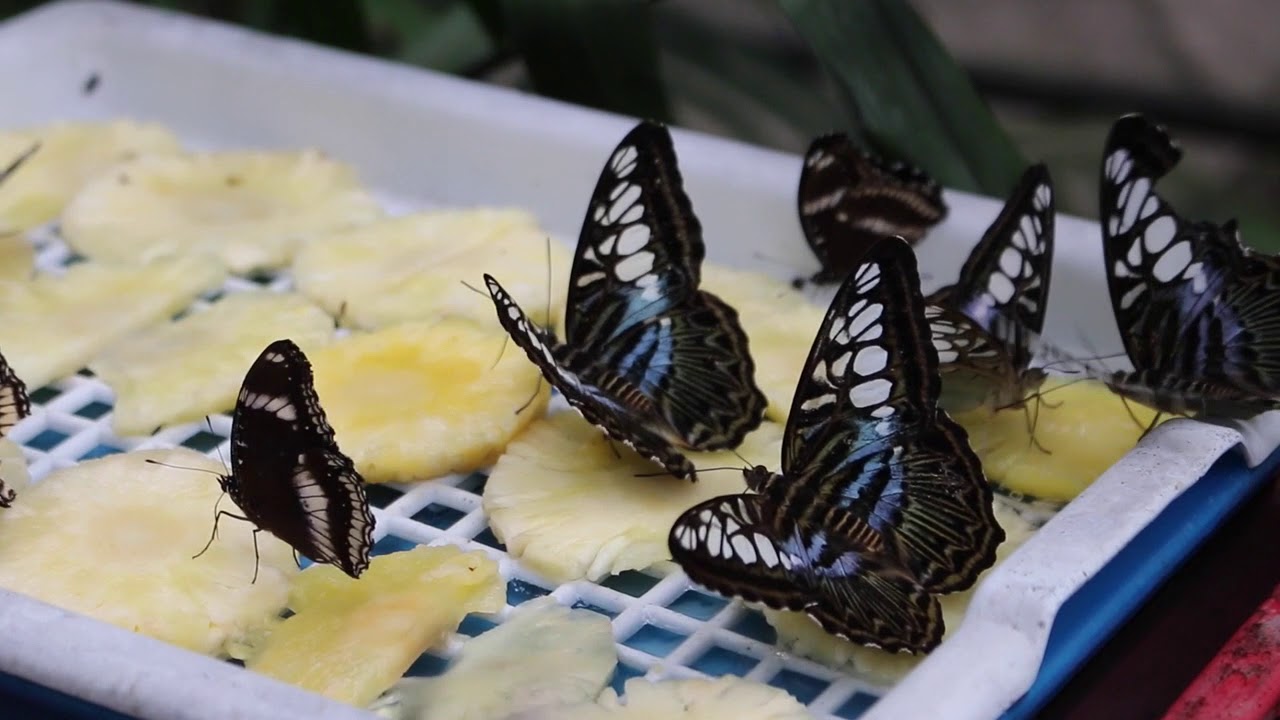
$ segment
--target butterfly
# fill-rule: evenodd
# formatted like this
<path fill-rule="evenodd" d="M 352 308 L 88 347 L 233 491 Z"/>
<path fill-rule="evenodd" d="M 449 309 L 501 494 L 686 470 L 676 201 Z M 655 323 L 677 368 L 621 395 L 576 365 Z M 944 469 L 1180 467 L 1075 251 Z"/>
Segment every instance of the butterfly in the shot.
<path fill-rule="evenodd" d="M 220 485 L 245 515 L 241 517 L 225 511 L 217 513 L 248 521 L 291 545 L 298 553 L 318 563 L 334 565 L 355 579 L 369 566 L 374 522 L 361 477 L 350 458 L 340 452 L 317 396 L 310 362 L 296 344 L 286 339 L 273 342 L 258 357 L 245 376 L 232 417 L 230 474 L 219 477 Z"/>
<path fill-rule="evenodd" d="M 1115 392 L 1165 413 L 1243 419 L 1280 406 L 1280 258 L 1256 254 L 1242 245 L 1235 220 L 1220 224 L 1184 219 L 1154 191 L 1154 184 L 1177 164 L 1183 154 L 1164 129 L 1140 115 L 1128 115 L 1115 122 L 1106 141 L 1100 188 L 1100 212 L 1108 285 L 1113 309 L 1133 371 L 1095 373 Z"/>
<path fill-rule="evenodd" d="M 30 404 L 25 385 L 4 357 L 0 354 L 0 437 L 6 436 L 12 427 L 30 414 Z M 16 493 L 10 488 L 6 487 L 2 479 L 0 479 L 0 507 L 8 508 L 16 498 Z"/>
<path fill-rule="evenodd" d="M 533 325 L 493 276 L 484 276 L 502 326 L 570 405 L 612 437 L 658 463 L 674 476 L 696 480 L 696 470 L 682 451 L 732 448 L 761 423 L 767 400 L 754 382 L 754 365 L 736 311 L 715 296 L 698 288 L 704 249 L 700 225 L 683 190 L 672 141 L 665 126 L 643 121 L 628 133 L 612 153 L 599 178 L 587 210 L 570 275 L 563 344 L 548 330 Z"/>
<path fill-rule="evenodd" d="M 957 282 L 932 293 L 925 299 L 943 376 L 943 406 L 955 412 L 985 404 L 997 408 L 1020 406 L 1044 382 L 1046 372 L 1029 366 L 1043 330 L 1050 285 L 1054 244 L 1055 203 L 1051 177 L 1044 164 L 1036 164 L 1025 170 L 1002 209 L 963 264 Z"/>
<path fill-rule="evenodd" d="M 933 226 L 947 217 L 948 208 L 942 199 L 941 186 L 923 171 L 899 162 L 890 163 L 858 149 L 843 132 L 818 137 L 811 144 L 805 156 L 798 191 L 799 218 L 806 240 L 823 267 L 807 281 L 818 284 L 840 283 L 856 264 L 868 245 L 888 236 L 898 235 L 914 244 Z M 806 280 L 798 279 L 792 282 L 799 289 Z"/>
<path fill-rule="evenodd" d="M 892 651 L 927 651 L 939 643 L 945 626 L 935 594 L 966 589 L 993 563 L 1004 532 L 994 519 L 991 490 L 965 431 L 937 406 L 941 385 L 913 252 L 905 240 L 891 237 L 874 245 L 839 288 L 819 329 L 798 384 L 784 434 L 780 473 L 758 466 L 743 471 L 751 493 L 720 496 L 689 508 L 675 522 L 667 540 L 673 557 L 694 581 L 724 594 L 808 614 L 832 634 Z"/>

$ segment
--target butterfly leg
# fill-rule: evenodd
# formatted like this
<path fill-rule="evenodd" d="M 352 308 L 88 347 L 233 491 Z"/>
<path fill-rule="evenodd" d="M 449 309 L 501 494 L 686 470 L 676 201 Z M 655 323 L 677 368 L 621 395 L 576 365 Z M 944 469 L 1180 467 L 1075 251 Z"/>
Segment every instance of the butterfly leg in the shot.
<path fill-rule="evenodd" d="M 1028 403 L 1023 404 L 1024 417 L 1026 418 L 1026 425 L 1029 438 L 1029 444 L 1032 445 L 1044 454 L 1050 455 L 1053 453 L 1040 443 L 1035 434 L 1038 423 L 1040 404 L 1040 400 L 1038 395 L 1035 402 L 1036 406 L 1033 412 Z"/>
<path fill-rule="evenodd" d="M 1144 438 L 1157 426 L 1164 414 L 1162 411 L 1158 411 L 1149 424 L 1144 429 L 1140 439 Z"/>
<path fill-rule="evenodd" d="M 251 580 L 251 585 L 255 584 L 259 573 L 260 561 L 259 547 L 257 537 L 262 528 L 255 527 L 252 536 L 254 548 L 255 562 L 253 578 Z"/>
<path fill-rule="evenodd" d="M 228 511 L 218 511 L 215 515 L 215 520 L 212 532 L 208 541 L 201 551 L 191 558 L 196 559 L 203 555 L 209 548 L 217 536 L 218 528 L 218 524 L 222 516 L 226 516 L 243 521 L 250 522 L 248 518 Z M 255 553 L 256 551 L 256 533 L 258 531 L 255 527 Z"/>
<path fill-rule="evenodd" d="M 535 390 L 528 400 L 524 403 L 516 410 L 515 414 L 519 414 L 531 405 L 538 396 L 541 390 L 543 380 L 543 376 L 539 374 L 535 388 Z"/>

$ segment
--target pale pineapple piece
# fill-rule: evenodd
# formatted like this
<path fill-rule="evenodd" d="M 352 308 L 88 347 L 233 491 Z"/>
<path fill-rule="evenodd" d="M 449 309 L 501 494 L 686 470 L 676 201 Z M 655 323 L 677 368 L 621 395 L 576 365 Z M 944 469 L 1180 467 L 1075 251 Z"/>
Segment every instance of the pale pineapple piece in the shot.
<path fill-rule="evenodd" d="M 16 495 L 22 493 L 30 483 L 30 475 L 25 457 L 20 446 L 6 438 L 0 440 L 0 489 L 6 496 L 10 493 Z"/>
<path fill-rule="evenodd" d="M 335 566 L 313 565 L 296 577 L 288 605 L 295 614 L 280 623 L 246 664 L 250 669 L 343 702 L 364 707 L 397 681 L 420 655 L 446 638 L 469 613 L 496 613 L 505 606 L 505 586 L 495 562 L 479 551 L 465 552 L 454 546 L 429 547 L 419 546 L 407 551 L 377 556 L 359 580 L 351 579 Z"/>
<path fill-rule="evenodd" d="M 104 123 L 62 123 L 41 127 L 0 133 L 0 166 L 4 166 L 39 142 L 39 149 L 0 188 L 0 232 L 22 232 L 55 219 L 67 203 L 90 179 L 119 162 L 141 154 L 179 152 L 179 142 L 171 131 L 159 124 L 118 120 Z"/>
<path fill-rule="evenodd" d="M 400 681 L 371 708 L 383 716 L 400 720 L 485 720 L 509 717 L 519 712 L 594 701 L 609 682 L 617 662 L 617 651 L 609 619 L 592 611 L 566 608 L 551 597 L 545 597 L 520 605 L 504 623 L 466 643 L 442 676 L 434 678 L 408 678 Z"/>
<path fill-rule="evenodd" d="M 828 634 L 814 621 L 803 613 L 764 608 L 763 612 L 767 620 L 777 631 L 778 645 L 800 655 L 833 666 L 850 666 L 866 677 L 887 684 L 895 682 L 903 677 L 925 657 L 903 653 L 890 653 L 880 649 L 861 645 Z M 943 640 L 960 625 L 979 583 L 1034 533 L 1035 528 L 1005 501 L 997 497 L 993 504 L 996 520 L 1006 532 L 1006 539 L 997 549 L 995 565 L 984 572 L 969 590 L 938 596 L 946 629 Z"/>
<path fill-rule="evenodd" d="M 281 338 L 290 338 L 306 351 L 325 345 L 333 335 L 333 323 L 328 314 L 299 295 L 257 291 L 226 296 L 205 310 L 194 312 L 175 322 L 154 326 L 114 343 L 90 364 L 90 369 L 112 388 L 116 396 L 112 428 L 119 436 L 147 434 L 162 426 L 201 419 L 204 415 L 233 408 L 246 371 L 267 345 Z"/>
<path fill-rule="evenodd" d="M 738 311 L 740 322 L 749 339 L 749 351 L 755 363 L 755 377 L 757 383 L 768 399 L 766 418 L 778 422 L 785 422 L 790 411 L 793 395 L 812 344 L 826 312 L 788 284 L 761 274 L 735 270 L 711 264 L 704 264 L 702 288 L 718 296 Z"/>
<path fill-rule="evenodd" d="M 195 251 L 217 255 L 236 274 L 287 266 L 298 248 L 322 235 L 376 219 L 383 214 L 375 199 L 359 185 L 354 170 L 314 150 L 295 152 L 229 152 L 145 156 L 117 165 L 88 183 L 67 206 L 60 226 L 70 247 L 93 259 L 135 262 Z"/>
<path fill-rule="evenodd" d="M 367 482 L 413 481 L 488 467 L 517 432 L 541 415 L 551 395 L 537 368 L 512 344 L 502 353 L 506 336 L 496 322 L 484 327 L 463 319 L 443 319 L 433 323 L 410 323 L 350 336 L 310 354 L 317 390 L 341 447 L 350 456 Z"/>
<path fill-rule="evenodd" d="M 21 234 L 0 235 L 0 282 L 11 281 L 22 281 L 30 279 L 35 271 L 35 247 Z"/>
<path fill-rule="evenodd" d="M 606 689 L 598 702 L 567 707 L 542 709 L 511 715 L 509 720 L 664 720 L 675 718 L 690 720 L 812 720 L 813 716 L 798 700 L 785 691 L 757 682 L 731 676 L 725 676 L 714 679 L 693 679 L 652 682 L 643 678 L 631 678 L 624 685 L 624 696 L 620 697 L 611 689 Z"/>
<path fill-rule="evenodd" d="M 0 282 L 0 328 L 4 329 L 3 352 L 18 375 L 33 390 L 84 368 L 101 350 L 124 336 L 152 324 L 166 320 L 190 304 L 197 296 L 222 284 L 226 271 L 213 259 L 193 256 L 144 265 L 121 266 L 87 262 L 73 265 L 60 277 L 41 275 L 28 282 Z"/>
<path fill-rule="evenodd" d="M 0 516 L 0 586 L 203 654 L 224 656 L 226 648 L 274 621 L 288 599 L 289 580 L 298 572 L 289 546 L 267 533 L 257 533 L 258 567 L 255 581 L 254 531 L 250 524 L 223 517 L 217 537 L 201 557 L 192 559 L 208 541 L 213 528 L 215 504 L 222 495 L 215 473 L 226 471 L 221 464 L 189 449 L 136 451 L 104 457 L 59 470 L 23 490 L 17 502 Z M 231 499 L 222 497 L 220 509 L 239 513 Z M 179 468 L 147 463 L 147 457 Z"/>
<path fill-rule="evenodd" d="M 670 558 L 667 540 L 671 525 L 684 510 L 711 497 L 746 491 L 742 472 L 735 470 L 700 472 L 696 484 L 661 473 L 660 466 L 644 459 L 623 444 L 612 442 L 575 412 L 562 411 L 533 423 L 511 443 L 493 468 L 484 490 L 483 505 L 495 536 L 506 545 L 508 552 L 551 581 L 564 582 L 585 578 L 593 581 L 624 571 L 642 569 Z M 780 455 L 782 429 L 777 424 L 766 422 L 747 437 L 736 451 L 753 464 L 773 464 Z M 697 468 L 742 467 L 743 462 L 730 451 L 688 454 Z"/>
<path fill-rule="evenodd" d="M 953 416 L 969 433 L 970 444 L 981 459 L 985 472 L 992 483 L 1012 492 L 1047 501 L 1068 502 L 1136 445 L 1144 430 L 1155 416 L 1155 411 L 1131 401 L 1127 412 L 1123 401 L 1100 382 L 1050 378 L 1040 390 L 1048 393 L 1040 405 L 1035 427 L 1035 438 L 1049 453 L 1032 445 L 1026 416 L 1021 409 L 993 412 L 981 408 Z M 1035 412 L 1035 400 L 1031 400 L 1031 410 Z"/>
<path fill-rule="evenodd" d="M 303 248 L 292 265 L 297 288 L 352 327 L 372 329 L 408 321 L 432 319 L 441 316 L 459 316 L 497 327 L 493 304 L 486 292 L 475 292 L 462 283 L 483 289 L 483 273 L 497 277 L 534 323 L 546 325 L 548 300 L 552 318 L 561 318 L 566 295 L 565 283 L 572 258 L 563 244 L 550 238 L 529 212 L 510 209 L 478 208 L 429 211 L 382 221 L 336 234 Z"/>

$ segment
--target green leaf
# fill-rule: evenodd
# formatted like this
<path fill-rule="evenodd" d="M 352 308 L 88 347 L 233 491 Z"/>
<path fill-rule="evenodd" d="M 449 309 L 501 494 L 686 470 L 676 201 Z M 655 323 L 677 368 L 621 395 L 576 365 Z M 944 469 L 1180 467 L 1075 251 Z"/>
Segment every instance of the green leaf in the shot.
<path fill-rule="evenodd" d="M 522 55 L 534 87 L 538 93 L 570 102 L 659 121 L 670 121 L 669 106 L 660 76 L 650 3 L 642 0 L 504 0 L 501 24 L 505 31 L 508 46 Z"/>
<path fill-rule="evenodd" d="M 917 14 L 904 0 L 777 0 L 842 91 L 847 119 L 855 135 L 881 153 L 915 162 L 947 186 L 1001 197 L 1008 193 L 1027 163 L 965 74 Z"/>

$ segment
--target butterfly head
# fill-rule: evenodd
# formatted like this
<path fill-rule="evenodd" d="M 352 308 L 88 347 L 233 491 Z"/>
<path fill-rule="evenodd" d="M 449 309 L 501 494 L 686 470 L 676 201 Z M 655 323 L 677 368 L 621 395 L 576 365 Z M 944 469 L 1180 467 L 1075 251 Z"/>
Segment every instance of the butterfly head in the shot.
<path fill-rule="evenodd" d="M 763 491 L 775 474 L 763 465 L 757 465 L 752 467 L 743 469 L 743 474 L 747 485 L 750 490 L 758 493 Z"/>

